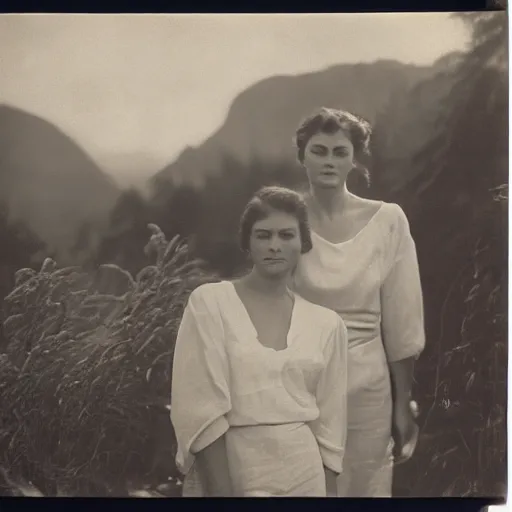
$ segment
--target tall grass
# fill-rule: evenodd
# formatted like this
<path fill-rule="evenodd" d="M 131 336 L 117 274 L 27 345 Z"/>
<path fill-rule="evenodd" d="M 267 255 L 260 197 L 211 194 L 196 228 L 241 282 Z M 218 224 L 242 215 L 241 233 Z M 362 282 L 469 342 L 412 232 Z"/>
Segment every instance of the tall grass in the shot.
<path fill-rule="evenodd" d="M 417 453 L 406 466 L 396 468 L 396 485 L 404 496 L 506 496 L 507 447 L 506 434 L 507 366 L 507 281 L 505 220 L 508 207 L 508 186 L 504 185 L 490 191 L 492 195 L 477 224 L 468 228 L 465 238 L 469 253 L 466 259 L 462 260 L 460 251 L 455 252 L 460 260 L 459 268 L 449 279 L 446 294 L 437 296 L 442 300 L 434 309 L 440 313 L 432 319 L 440 324 L 436 337 L 429 339 L 429 348 L 417 363 L 417 383 L 415 395 L 423 409 L 420 417 L 421 435 Z M 447 259 L 452 252 L 446 247 Z"/>
<path fill-rule="evenodd" d="M 3 330 L 8 343 L 6 351 L 0 357 L 0 465 L 13 481 L 32 481 L 46 496 L 63 492 L 69 495 L 122 495 L 127 487 L 165 481 L 174 471 L 174 440 L 168 412 L 173 346 L 183 309 L 189 294 L 196 286 L 215 278 L 203 270 L 200 261 L 190 259 L 187 245 L 175 236 L 169 243 L 157 225 L 149 225 L 153 233 L 145 250 L 154 263 L 147 266 L 135 277 L 115 265 L 103 265 L 95 275 L 88 274 L 79 268 L 57 268 L 54 261 L 47 259 L 40 270 L 22 269 L 17 272 L 15 289 L 5 298 Z"/>

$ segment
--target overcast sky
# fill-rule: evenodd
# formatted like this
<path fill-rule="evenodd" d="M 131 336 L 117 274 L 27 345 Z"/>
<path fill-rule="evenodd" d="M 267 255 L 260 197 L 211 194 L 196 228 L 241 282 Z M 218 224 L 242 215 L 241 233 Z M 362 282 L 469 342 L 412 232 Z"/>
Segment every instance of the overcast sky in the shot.
<path fill-rule="evenodd" d="M 154 173 L 174 159 L 185 145 L 197 145 L 223 122 L 230 104 L 237 94 L 260 79 L 277 74 L 295 74 L 322 69 L 335 64 L 390 58 L 408 63 L 429 64 L 447 52 L 464 48 L 468 35 L 463 24 L 444 13 L 377 14 L 279 15 L 0 15 L 0 101 L 44 117 L 73 137 L 104 169 L 115 174 L 122 172 L 133 173 L 135 168 L 145 175 Z M 190 122 L 200 117 L 200 124 Z"/>

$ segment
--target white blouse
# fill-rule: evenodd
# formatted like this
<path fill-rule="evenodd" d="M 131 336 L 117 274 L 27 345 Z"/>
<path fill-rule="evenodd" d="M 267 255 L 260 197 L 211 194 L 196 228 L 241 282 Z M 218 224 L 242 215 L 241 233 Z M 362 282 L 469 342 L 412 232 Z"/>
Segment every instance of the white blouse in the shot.
<path fill-rule="evenodd" d="M 349 368 L 349 390 L 362 389 L 379 374 L 379 369 L 391 362 L 413 356 L 417 357 L 423 350 L 425 341 L 422 291 L 415 244 L 410 232 L 408 220 L 399 205 L 391 203 L 382 203 L 379 209 L 366 226 L 353 239 L 340 243 L 333 243 L 312 232 L 313 249 L 302 257 L 293 276 L 293 289 L 307 300 L 334 310 L 343 318 L 348 330 L 350 363 L 354 368 Z"/>
<path fill-rule="evenodd" d="M 191 469 L 195 454 L 219 438 L 232 426 L 267 425 L 300 422 L 308 423 L 316 437 L 324 465 L 341 473 L 346 434 L 347 334 L 343 321 L 334 312 L 295 296 L 286 349 L 277 351 L 260 343 L 254 326 L 232 283 L 225 281 L 200 286 L 191 294 L 178 332 L 174 355 L 171 398 L 171 418 L 178 443 L 177 466 L 185 474 Z"/>

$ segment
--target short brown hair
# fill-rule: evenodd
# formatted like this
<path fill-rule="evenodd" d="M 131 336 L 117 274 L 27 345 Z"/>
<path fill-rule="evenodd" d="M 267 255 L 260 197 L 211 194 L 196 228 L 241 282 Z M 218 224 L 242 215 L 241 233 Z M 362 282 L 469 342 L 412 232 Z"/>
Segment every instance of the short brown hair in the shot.
<path fill-rule="evenodd" d="M 295 191 L 284 187 L 276 186 L 268 186 L 260 189 L 247 204 L 241 217 L 239 233 L 241 249 L 245 252 L 249 250 L 249 245 L 252 229 L 255 223 L 268 217 L 270 213 L 277 211 L 286 213 L 294 216 L 298 220 L 301 243 L 301 253 L 304 254 L 308 252 L 312 249 L 312 241 L 308 218 L 307 207 L 302 195 Z"/>

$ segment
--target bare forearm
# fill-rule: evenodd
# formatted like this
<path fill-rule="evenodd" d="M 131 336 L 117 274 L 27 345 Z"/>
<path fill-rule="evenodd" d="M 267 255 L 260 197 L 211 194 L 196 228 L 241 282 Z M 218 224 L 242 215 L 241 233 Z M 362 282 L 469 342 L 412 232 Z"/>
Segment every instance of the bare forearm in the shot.
<path fill-rule="evenodd" d="M 402 360 L 389 363 L 392 387 L 393 401 L 396 405 L 408 405 L 410 400 L 414 374 L 414 369 L 415 357 L 410 357 Z"/>
<path fill-rule="evenodd" d="M 196 454 L 198 468 L 208 496 L 233 496 L 232 482 L 230 477 L 225 438 L 225 434 L 211 444 Z"/>

